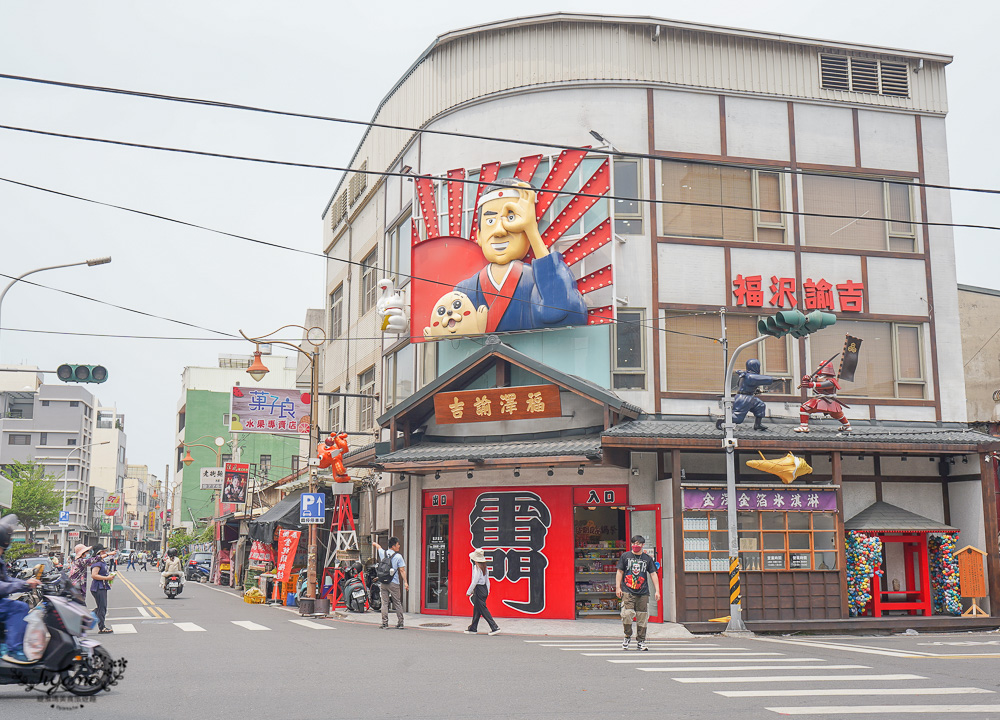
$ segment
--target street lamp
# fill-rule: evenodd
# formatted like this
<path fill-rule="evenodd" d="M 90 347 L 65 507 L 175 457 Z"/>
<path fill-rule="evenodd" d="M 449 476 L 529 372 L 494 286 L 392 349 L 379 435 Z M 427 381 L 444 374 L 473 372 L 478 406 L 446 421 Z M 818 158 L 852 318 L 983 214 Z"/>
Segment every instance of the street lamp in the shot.
<path fill-rule="evenodd" d="M 100 442 L 75 447 L 66 454 L 64 466 L 62 508 L 65 512 L 67 503 L 67 494 L 68 474 L 69 460 L 73 453 L 80 450 L 101 445 L 110 444 L 111 441 L 104 441 Z M 67 538 L 67 526 L 62 526 L 60 547 L 64 558 L 68 557 Z M 82 477 L 82 455 L 80 461 L 81 465 L 80 474 Z M 78 488 L 75 492 L 79 492 Z"/>
<path fill-rule="evenodd" d="M 182 446 L 187 450 L 186 456 L 182 460 L 185 466 L 190 466 L 194 461 L 189 449 L 191 447 L 202 447 L 215 451 L 217 459 L 216 467 L 221 466 L 221 449 L 226 441 L 221 437 L 214 438 L 215 448 L 204 444 L 194 443 L 186 443 L 182 442 Z M 205 438 L 210 436 L 201 436 Z M 201 437 L 196 439 L 202 439 Z"/>
<path fill-rule="evenodd" d="M 86 265 L 91 267 L 99 265 L 106 264 L 111 262 L 111 257 L 109 256 L 84 261 L 43 267 L 28 271 L 13 279 L 0 293 L 0 309 L 2 309 L 2 302 L 7 292 L 13 285 L 29 275 L 40 272 L 50 270 L 82 265 Z"/>
<path fill-rule="evenodd" d="M 316 326 L 309 328 L 295 324 L 289 324 L 260 337 L 249 337 L 240 329 L 240 334 L 248 341 L 255 343 L 254 361 L 247 371 L 256 382 L 260 382 L 269 370 L 261 361 L 260 343 L 276 343 L 290 348 L 305 356 L 310 361 L 310 439 L 314 427 L 316 431 L 316 442 L 320 440 L 318 424 L 316 417 L 316 400 L 318 393 L 318 349 L 327 339 L 325 331 L 321 328 Z M 308 572 L 307 598 L 312 600 L 316 598 L 316 577 L 317 531 L 315 524 L 310 524 L 308 530 L 307 574 Z M 268 339 L 286 328 L 297 328 L 305 332 L 307 341 L 314 347 L 310 353 L 295 344 L 285 341 Z M 309 493 L 314 493 L 317 489 L 317 467 L 310 467 Z"/>

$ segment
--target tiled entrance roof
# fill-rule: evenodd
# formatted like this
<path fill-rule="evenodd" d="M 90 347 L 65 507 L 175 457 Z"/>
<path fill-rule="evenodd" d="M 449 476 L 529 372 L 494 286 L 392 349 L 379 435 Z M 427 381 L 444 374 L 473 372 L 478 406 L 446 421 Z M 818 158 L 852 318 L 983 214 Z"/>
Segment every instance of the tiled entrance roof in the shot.
<path fill-rule="evenodd" d="M 494 442 L 422 442 L 378 457 L 377 461 L 380 465 L 407 462 L 427 462 L 451 460 L 487 459 L 506 459 L 569 456 L 583 457 L 600 455 L 601 450 L 601 439 L 599 435 L 558 437 L 549 439 Z"/>
<path fill-rule="evenodd" d="M 935 521 L 886 502 L 878 501 L 846 521 L 844 525 L 845 530 L 877 532 L 895 532 L 899 531 L 920 532 L 955 532 L 959 530 L 942 522 Z"/>

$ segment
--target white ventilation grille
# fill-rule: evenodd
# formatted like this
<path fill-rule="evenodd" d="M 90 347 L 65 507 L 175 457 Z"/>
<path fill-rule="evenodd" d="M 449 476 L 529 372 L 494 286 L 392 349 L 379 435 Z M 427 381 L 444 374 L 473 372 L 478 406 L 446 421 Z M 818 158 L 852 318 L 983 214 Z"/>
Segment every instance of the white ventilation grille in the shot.
<path fill-rule="evenodd" d="M 826 89 L 885 95 L 886 96 L 909 97 L 908 78 L 908 66 L 904 63 L 881 61 L 875 59 L 850 57 L 839 55 L 820 55 L 821 87 Z"/>

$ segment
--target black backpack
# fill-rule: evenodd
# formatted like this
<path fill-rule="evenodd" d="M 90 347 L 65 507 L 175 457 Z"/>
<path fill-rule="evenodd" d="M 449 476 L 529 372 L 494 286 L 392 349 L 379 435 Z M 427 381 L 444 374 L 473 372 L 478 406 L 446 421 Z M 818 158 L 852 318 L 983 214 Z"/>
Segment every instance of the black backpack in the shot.
<path fill-rule="evenodd" d="M 387 550 L 383 557 L 379 562 L 376 568 L 376 575 L 380 583 L 389 583 L 392 581 L 395 574 L 395 570 L 392 566 L 392 557 L 396 554 L 390 555 Z"/>

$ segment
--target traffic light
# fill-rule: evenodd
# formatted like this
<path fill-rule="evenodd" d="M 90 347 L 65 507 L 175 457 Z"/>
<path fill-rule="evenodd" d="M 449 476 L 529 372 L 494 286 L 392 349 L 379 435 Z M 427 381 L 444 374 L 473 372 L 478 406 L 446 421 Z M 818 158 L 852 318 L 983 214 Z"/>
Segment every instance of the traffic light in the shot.
<path fill-rule="evenodd" d="M 63 364 L 58 367 L 56 372 L 57 378 L 63 382 L 94 383 L 104 383 L 108 378 L 108 371 L 104 366 L 98 365 L 79 365 Z"/>
<path fill-rule="evenodd" d="M 816 310 L 806 315 L 798 310 L 788 310 L 778 312 L 773 316 L 758 321 L 758 332 L 762 335 L 767 335 L 777 338 L 783 337 L 789 333 L 798 338 L 803 338 L 819 330 L 834 324 L 837 317 L 833 314 Z"/>

